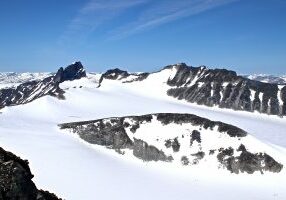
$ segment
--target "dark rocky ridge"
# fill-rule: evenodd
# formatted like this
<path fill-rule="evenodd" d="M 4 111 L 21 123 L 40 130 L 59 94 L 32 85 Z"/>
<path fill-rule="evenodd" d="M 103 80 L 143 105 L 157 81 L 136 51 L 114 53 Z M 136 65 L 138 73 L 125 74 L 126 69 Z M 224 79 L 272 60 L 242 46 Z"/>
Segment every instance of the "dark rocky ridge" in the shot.
<path fill-rule="evenodd" d="M 134 79 L 129 81 L 123 81 L 123 83 L 127 83 L 135 81 L 141 81 L 145 79 L 149 76 L 150 73 L 138 73 L 140 74 L 134 73 L 130 73 L 126 71 L 116 68 L 115 69 L 111 69 L 106 71 L 100 78 L 99 82 L 99 86 L 101 85 L 104 79 L 115 80 L 121 80 L 126 78 L 130 76 L 134 76 Z"/>
<path fill-rule="evenodd" d="M 15 87 L 0 89 L 0 109 L 7 106 L 11 106 L 23 104 L 31 102 L 34 100 L 47 95 L 55 96 L 59 98 L 64 98 L 63 95 L 64 91 L 60 89 L 59 84 L 65 81 L 79 79 L 86 76 L 85 70 L 80 62 L 75 62 L 74 64 L 70 65 L 64 69 L 60 68 L 57 73 L 53 76 L 48 77 L 41 80 L 32 81 L 26 82 Z"/>
<path fill-rule="evenodd" d="M 238 76 L 235 72 L 224 69 L 208 69 L 205 67 L 190 67 L 183 63 L 175 66 L 177 71 L 175 76 L 167 81 L 167 84 L 173 87 L 167 91 L 167 94 L 176 98 L 186 100 L 190 102 L 208 106 L 214 106 L 216 105 L 222 108 L 228 108 L 236 110 L 242 110 L 251 112 L 256 111 L 263 113 L 282 116 L 286 115 L 286 87 L 285 85 L 279 94 L 279 88 L 277 84 L 265 83 L 248 79 L 242 76 Z M 283 100 L 283 105 L 279 105 L 279 98 Z M 171 65 L 164 68 L 169 69 L 175 67 Z M 253 91 L 254 96 L 251 98 L 251 91 Z M 262 95 L 261 99 L 258 97 Z"/>
<path fill-rule="evenodd" d="M 0 200 L 56 200 L 60 199 L 53 194 L 42 190 L 38 190 L 35 185 L 32 181 L 33 176 L 30 170 L 27 160 L 23 160 L 10 152 L 6 151 L 0 147 L 0 191 L 1 189 L 0 196 Z"/>
<path fill-rule="evenodd" d="M 54 81 L 58 83 L 60 83 L 66 81 L 72 81 L 77 79 L 81 79 L 82 77 L 86 77 L 86 73 L 82 64 L 80 63 L 82 62 L 76 62 L 66 67 L 65 69 L 61 67 L 56 74 L 54 78 Z"/>
<path fill-rule="evenodd" d="M 163 124 L 167 125 L 171 123 L 181 124 L 185 123 L 189 123 L 193 126 L 197 126 L 206 129 L 212 129 L 217 126 L 219 132 L 228 134 L 231 137 L 245 137 L 248 133 L 237 127 L 218 121 L 212 121 L 208 119 L 191 114 L 167 113 L 158 113 L 156 114 L 150 114 L 138 116 L 134 116 L 118 117 L 102 119 L 87 121 L 75 122 L 59 124 L 60 129 L 72 129 L 75 131 L 81 131 L 84 125 L 88 125 L 84 129 L 84 134 L 92 134 L 92 131 L 96 131 L 95 134 L 98 135 L 100 130 L 100 134 L 111 134 L 109 133 L 115 134 L 115 132 L 121 132 L 125 128 L 130 126 L 131 131 L 135 133 L 142 123 L 146 122 L 150 122 L 154 117 Z M 124 121 L 124 119 L 130 119 L 134 121 L 135 125 L 131 125 Z M 110 123 L 104 123 L 105 120 L 110 120 Z"/>
<path fill-rule="evenodd" d="M 124 154 L 124 150 L 128 149 L 132 151 L 134 156 L 145 161 L 162 161 L 173 162 L 173 155 L 180 151 L 180 142 L 178 137 L 165 139 L 162 142 L 167 149 L 172 148 L 173 152 L 172 154 L 168 154 L 161 149 L 153 145 L 148 144 L 143 138 L 136 138 L 136 132 L 142 124 L 152 123 L 152 120 L 157 120 L 164 126 L 172 124 L 187 124 L 199 130 L 204 129 L 212 130 L 216 127 L 216 131 L 239 141 L 242 138 L 247 136 L 246 132 L 234 126 L 220 122 L 216 122 L 190 114 L 162 113 L 138 116 L 116 117 L 87 121 L 59 124 L 59 128 L 69 130 L 78 135 L 82 139 L 90 143 L 105 146 L 118 152 Z M 229 155 L 225 154 L 221 149 L 213 149 L 212 153 L 200 151 L 190 155 L 183 155 L 180 161 L 183 165 L 191 165 L 198 164 L 203 157 L 207 154 L 215 156 L 215 151 L 217 154 L 218 163 L 233 173 L 238 173 L 243 172 L 252 173 L 256 171 L 262 171 L 279 172 L 282 170 L 283 166 L 277 162 L 271 157 L 265 154 L 254 154 L 253 158 L 245 161 L 248 155 L 252 154 L 246 150 L 236 150 L 242 152 L 239 158 L 233 158 L 233 162 L 231 164 Z M 199 131 L 193 131 L 189 133 L 190 137 L 181 136 L 180 140 L 188 140 L 189 144 L 188 148 L 192 148 L 198 143 L 201 150 L 201 145 L 203 142 Z M 257 159 L 260 160 L 255 165 L 247 164 L 248 160 L 252 162 Z M 127 131 L 130 131 L 134 136 L 128 135 Z M 189 160 L 190 156 L 194 158 L 192 162 Z"/>
<path fill-rule="evenodd" d="M 185 123 L 189 123 L 193 125 L 194 126 L 200 126 L 205 129 L 211 129 L 211 130 L 216 126 L 218 127 L 218 131 L 221 132 L 228 134 L 231 137 L 244 137 L 248 134 L 245 131 L 239 128 L 232 125 L 228 124 L 218 121 L 212 121 L 208 119 L 200 117 L 195 115 L 189 114 L 166 113 L 165 113 L 159 113 L 161 114 L 156 114 L 157 118 L 157 120 L 166 125 L 172 123 L 180 124 Z"/>
<path fill-rule="evenodd" d="M 286 114 L 286 86 L 280 86 L 283 87 L 280 91 L 277 84 L 260 82 L 255 80 L 251 80 L 245 77 L 236 75 L 236 72 L 224 69 L 209 69 L 205 66 L 199 67 L 194 67 L 188 66 L 184 63 L 166 66 L 161 70 L 176 68 L 176 75 L 166 80 L 168 85 L 173 87 L 167 91 L 168 95 L 176 98 L 185 100 L 189 102 L 212 107 L 213 106 L 218 106 L 221 108 L 226 108 L 236 110 L 240 110 L 252 112 L 256 111 L 263 113 L 272 115 L 285 116 Z M 133 74 L 116 68 L 116 69 L 109 70 L 100 77 L 100 85 L 104 79 L 117 80 L 121 80 L 125 83 L 136 81 L 142 81 L 148 77 L 151 73 Z M 123 80 L 131 76 L 138 76 L 131 81 L 125 81 Z M 279 99 L 283 100 L 279 105 Z"/>

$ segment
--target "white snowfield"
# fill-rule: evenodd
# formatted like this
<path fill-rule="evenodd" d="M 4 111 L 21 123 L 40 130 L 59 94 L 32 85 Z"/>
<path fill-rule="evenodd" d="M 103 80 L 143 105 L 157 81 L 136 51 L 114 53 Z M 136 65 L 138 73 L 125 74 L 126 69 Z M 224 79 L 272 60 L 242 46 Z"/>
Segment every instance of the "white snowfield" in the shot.
<path fill-rule="evenodd" d="M 0 146 L 7 150 L 11 151 L 22 158 L 29 160 L 31 169 L 35 176 L 33 180 L 39 188 L 54 192 L 60 197 L 70 200 L 117 199 L 134 199 L 138 200 L 149 199 L 179 200 L 202 199 L 229 199 L 238 200 L 245 199 L 253 200 L 286 199 L 286 136 L 286 119 L 267 115 L 205 107 L 177 100 L 165 94 L 167 85 L 164 84 L 171 72 L 163 71 L 149 76 L 146 80 L 140 82 L 124 83 L 114 80 L 104 80 L 101 87 L 97 88 L 100 75 L 88 74 L 88 78 L 62 83 L 61 86 L 65 91 L 66 100 L 61 100 L 47 95 L 28 104 L 3 108 L 0 115 Z M 276 160 L 285 166 L 280 173 L 251 174 L 231 174 L 229 171 L 196 166 L 180 166 L 163 162 L 144 162 L 138 159 L 118 154 L 103 147 L 88 144 L 79 139 L 73 134 L 59 130 L 57 124 L 65 122 L 92 120 L 101 118 L 158 113 L 162 112 L 189 113 L 238 126 L 249 133 L 251 149 L 263 149 Z M 141 138 L 145 133 L 139 132 Z"/>

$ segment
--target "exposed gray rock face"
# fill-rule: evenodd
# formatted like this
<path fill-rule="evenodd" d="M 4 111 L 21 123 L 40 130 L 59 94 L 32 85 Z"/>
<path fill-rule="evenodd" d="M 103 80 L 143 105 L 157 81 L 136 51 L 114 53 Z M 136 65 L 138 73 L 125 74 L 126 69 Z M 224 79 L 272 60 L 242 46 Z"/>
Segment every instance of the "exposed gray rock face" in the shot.
<path fill-rule="evenodd" d="M 166 91 L 167 95 L 174 97 L 181 100 L 182 99 L 192 103 L 196 103 L 200 105 L 211 106 L 218 106 L 221 108 L 226 108 L 236 110 L 240 110 L 252 112 L 256 111 L 262 113 L 273 115 L 284 116 L 286 115 L 286 92 L 285 94 L 286 85 L 279 85 L 276 83 L 267 83 L 249 79 L 246 77 L 237 75 L 236 72 L 224 69 L 209 69 L 205 66 L 199 67 L 194 67 L 188 66 L 184 63 L 167 66 L 158 72 L 167 69 L 175 69 L 176 74 L 171 76 L 166 82 L 171 88 Z M 115 69 L 109 70 L 101 76 L 99 86 L 103 83 L 105 79 L 114 80 L 118 80 L 123 83 L 127 83 L 135 81 L 144 81 L 152 73 L 144 73 L 136 74 L 121 70 L 117 68 Z"/>
<path fill-rule="evenodd" d="M 182 165 L 186 165 L 184 166 L 189 165 L 189 160 L 186 156 L 182 156 L 181 161 Z"/>
<path fill-rule="evenodd" d="M 126 71 L 116 68 L 115 69 L 111 69 L 106 71 L 101 77 L 100 80 L 100 84 L 103 80 L 104 79 L 108 79 L 115 80 L 125 78 L 129 76 L 130 74 Z"/>
<path fill-rule="evenodd" d="M 286 87 L 285 85 L 281 91 L 277 84 L 265 83 L 248 79 L 242 76 L 238 76 L 235 72 L 224 69 L 208 69 L 205 67 L 190 67 L 183 63 L 175 66 L 177 70 L 175 76 L 171 78 L 167 81 L 167 84 L 173 87 L 167 91 L 168 95 L 172 96 L 179 99 L 183 99 L 189 102 L 196 103 L 200 105 L 212 106 L 217 105 L 222 108 L 228 108 L 236 110 L 242 110 L 251 112 L 256 111 L 263 113 L 274 115 L 279 115 L 281 116 L 286 115 L 286 108 L 285 94 Z M 173 65 L 165 67 L 165 69 L 173 68 Z M 279 98 L 283 100 L 283 102 L 279 102 Z"/>
<path fill-rule="evenodd" d="M 174 152 L 178 152 L 180 149 L 180 143 L 179 143 L 177 138 L 173 138 L 175 139 L 170 139 L 166 140 L 165 145 L 167 148 L 170 148 L 171 146 Z"/>
<path fill-rule="evenodd" d="M 56 200 L 60 199 L 55 196 L 55 195 L 43 190 L 38 190 L 35 185 L 32 181 L 33 176 L 30 170 L 27 160 L 23 160 L 16 156 L 10 152 L 5 151 L 4 149 L 0 148 L 0 200 Z"/>
<path fill-rule="evenodd" d="M 205 152 L 201 151 L 198 152 L 193 154 L 190 154 L 196 158 L 193 160 L 193 164 L 198 164 L 200 161 L 201 160 L 204 158 L 205 154 Z"/>
<path fill-rule="evenodd" d="M 79 134 L 80 137 L 84 140 L 92 144 L 95 144 L 108 147 L 108 148 L 117 149 L 131 148 L 133 144 L 133 143 L 130 139 L 126 133 L 125 128 L 124 128 L 122 119 L 115 119 L 117 118 L 110 120 L 110 122 L 106 122 L 103 120 L 95 121 L 94 123 L 84 122 L 77 124 L 65 124 L 60 127 L 62 128 L 73 127 L 73 131 Z"/>
<path fill-rule="evenodd" d="M 192 146 L 192 145 L 195 141 L 199 143 L 201 143 L 201 139 L 200 132 L 196 130 L 192 131 L 190 143 L 190 146 Z"/>
<path fill-rule="evenodd" d="M 190 114 L 163 113 L 138 116 L 117 117 L 101 119 L 90 121 L 75 122 L 62 124 L 58 125 L 62 129 L 66 129 L 76 134 L 82 139 L 92 144 L 102 145 L 115 150 L 119 153 L 125 154 L 125 151 L 131 151 L 134 156 L 144 161 L 155 161 L 178 162 L 186 166 L 199 164 L 204 159 L 208 159 L 207 155 L 218 159 L 217 167 L 221 166 L 227 169 L 233 173 L 242 173 L 240 172 L 253 173 L 256 171 L 261 171 L 280 172 L 284 166 L 265 153 L 254 153 L 248 152 L 246 146 L 242 145 L 242 139 L 247 137 L 247 133 L 243 130 L 234 126 L 219 122 L 213 121 Z M 232 144 L 237 143 L 237 147 L 228 147 L 227 140 Z M 221 148 L 217 148 L 216 143 L 224 144 Z M 153 123 L 156 123 L 156 129 L 152 129 Z M 141 132 L 143 125 L 146 132 Z M 235 151 L 238 156 L 233 157 Z M 176 133 L 170 133 L 171 130 Z M 174 136 L 168 136 L 169 133 Z M 170 127 L 169 131 L 166 127 Z"/>
<path fill-rule="evenodd" d="M 160 113 L 155 115 L 157 115 L 157 120 L 166 125 L 172 123 L 181 124 L 185 123 L 189 123 L 194 126 L 201 126 L 205 129 L 209 129 L 208 128 L 212 129 L 216 126 L 218 127 L 218 131 L 227 133 L 230 137 L 244 137 L 248 134 L 245 131 L 239 128 L 222 122 L 216 121 L 212 121 L 208 119 L 200 117 L 195 115 L 189 114 L 166 113 L 165 113 Z"/>
<path fill-rule="evenodd" d="M 171 156 L 167 157 L 164 153 L 163 151 L 159 150 L 155 147 L 151 145 L 149 145 L 145 142 L 142 140 L 134 138 L 134 146 L 133 155 L 145 161 L 171 161 L 172 159 L 172 157 Z"/>
<path fill-rule="evenodd" d="M 164 153 L 153 146 L 149 145 L 145 142 L 139 139 L 133 138 L 129 138 L 126 132 L 125 128 L 130 128 L 131 131 L 135 133 L 142 123 L 151 120 L 153 116 L 150 115 L 146 116 L 135 116 L 132 118 L 136 121 L 134 125 L 131 125 L 122 118 L 101 119 L 102 120 L 89 121 L 74 123 L 63 124 L 59 125 L 61 129 L 72 129 L 73 132 L 78 134 L 82 139 L 90 143 L 108 147 L 109 148 L 114 149 L 119 152 L 121 152 L 120 149 L 129 149 L 133 150 L 133 155 L 145 161 L 159 161 L 157 160 L 166 161 L 169 159 Z"/>
<path fill-rule="evenodd" d="M 114 69 L 108 70 L 103 74 L 102 75 L 99 81 L 99 86 L 101 85 L 104 79 L 115 80 L 121 80 L 126 78 L 130 76 L 133 76 L 133 80 L 123 81 L 123 83 L 129 83 L 135 81 L 141 81 L 145 79 L 149 76 L 149 73 L 129 73 L 126 71 L 116 68 Z"/>
<path fill-rule="evenodd" d="M 240 172 L 246 172 L 250 174 L 256 172 L 254 171 L 259 171 L 262 173 L 264 172 L 262 171 L 279 172 L 282 170 L 283 166 L 282 164 L 278 163 L 271 157 L 268 154 L 264 153 L 258 153 L 252 154 L 254 153 L 249 152 L 245 149 L 244 145 L 241 145 L 238 150 L 242 152 L 239 156 L 235 156 L 233 155 L 234 151 L 231 147 L 227 149 L 219 149 L 219 153 L 217 156 L 218 159 L 221 163 L 224 166 L 229 170 L 234 173 L 238 174 Z"/>
<path fill-rule="evenodd" d="M 0 89 L 0 109 L 7 106 L 11 106 L 23 104 L 31 102 L 34 100 L 47 95 L 55 96 L 61 99 L 65 97 L 63 95 L 64 91 L 60 89 L 59 84 L 64 81 L 78 79 L 86 76 L 84 69 L 80 62 L 77 62 L 64 69 L 60 68 L 56 74 L 57 75 L 50 76 L 41 80 L 29 81 L 19 85 L 15 87 Z"/>
<path fill-rule="evenodd" d="M 80 63 L 82 62 L 76 62 L 68 66 L 64 69 L 61 67 L 58 71 L 54 78 L 55 82 L 59 82 L 60 83 L 66 81 L 70 81 L 78 79 L 81 79 L 82 77 L 86 77 L 86 73 L 82 64 Z"/>

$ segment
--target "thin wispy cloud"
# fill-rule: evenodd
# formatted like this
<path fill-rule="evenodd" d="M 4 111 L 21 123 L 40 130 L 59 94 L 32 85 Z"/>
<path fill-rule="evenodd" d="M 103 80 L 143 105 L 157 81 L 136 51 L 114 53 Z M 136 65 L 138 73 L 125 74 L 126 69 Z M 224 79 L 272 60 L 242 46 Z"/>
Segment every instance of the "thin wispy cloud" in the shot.
<path fill-rule="evenodd" d="M 204 12 L 233 2 L 238 0 L 182 0 L 180 1 L 166 0 L 164 1 L 160 1 L 160 3 L 156 3 L 148 9 L 142 12 L 137 20 L 131 23 L 118 28 L 118 29 L 111 31 L 110 39 L 120 39 L 143 31 L 148 30 L 167 23 Z"/>
<path fill-rule="evenodd" d="M 94 0 L 90 0 L 80 8 L 77 14 L 71 21 L 68 25 L 65 31 L 60 38 L 59 42 L 62 43 L 74 42 L 76 41 L 81 42 L 83 41 L 100 26 L 107 22 L 112 20 L 122 13 L 126 10 L 144 3 L 148 2 L 150 0 Z"/>
<path fill-rule="evenodd" d="M 238 0 L 181 0 L 177 1 L 173 0 L 98 0 L 90 0 L 79 9 L 77 15 L 72 19 L 63 35 L 61 36 L 60 41 L 62 43 L 69 43 L 82 42 L 84 43 L 91 34 L 94 34 L 99 27 L 116 19 L 118 15 L 123 15 L 132 8 L 139 7 L 138 12 L 127 19 L 114 26 L 110 26 L 106 31 L 106 39 L 112 40 L 121 39 L 156 27 L 167 23 L 204 12 L 233 2 Z"/>

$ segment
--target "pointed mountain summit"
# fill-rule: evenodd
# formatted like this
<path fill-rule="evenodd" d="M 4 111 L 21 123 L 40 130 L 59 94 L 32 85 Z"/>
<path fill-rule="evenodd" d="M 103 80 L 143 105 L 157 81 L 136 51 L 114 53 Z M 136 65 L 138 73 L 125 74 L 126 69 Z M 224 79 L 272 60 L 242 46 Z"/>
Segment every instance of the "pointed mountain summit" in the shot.
<path fill-rule="evenodd" d="M 60 83 L 66 81 L 70 81 L 78 79 L 85 77 L 86 77 L 86 72 L 81 62 L 78 61 L 66 67 L 65 69 L 62 67 L 58 70 L 54 78 L 55 81 Z"/>

